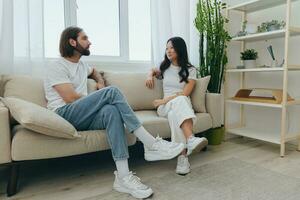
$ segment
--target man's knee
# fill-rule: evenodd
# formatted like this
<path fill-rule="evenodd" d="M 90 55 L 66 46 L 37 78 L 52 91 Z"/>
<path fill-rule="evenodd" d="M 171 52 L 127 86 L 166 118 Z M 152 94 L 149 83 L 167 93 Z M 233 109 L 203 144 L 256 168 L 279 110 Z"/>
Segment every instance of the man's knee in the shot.
<path fill-rule="evenodd" d="M 108 86 L 107 89 L 108 90 L 112 92 L 115 92 L 120 93 L 120 91 L 118 87 L 114 86 Z"/>
<path fill-rule="evenodd" d="M 100 110 L 102 111 L 104 115 L 109 115 L 113 114 L 111 115 L 119 114 L 118 110 L 117 109 L 114 105 L 106 104 L 108 105 L 102 106 L 104 107 Z"/>

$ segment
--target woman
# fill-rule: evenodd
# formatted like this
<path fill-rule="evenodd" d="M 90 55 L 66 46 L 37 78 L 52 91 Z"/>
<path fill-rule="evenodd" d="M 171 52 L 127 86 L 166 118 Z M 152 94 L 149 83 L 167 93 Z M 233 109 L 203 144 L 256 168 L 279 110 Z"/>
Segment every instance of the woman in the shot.
<path fill-rule="evenodd" d="M 192 152 L 199 151 L 207 145 L 207 139 L 203 138 L 195 137 L 192 131 L 193 125 L 195 123 L 196 117 L 192 108 L 191 102 L 189 97 L 193 91 L 196 81 L 196 68 L 189 63 L 186 44 L 182 38 L 178 37 L 173 37 L 167 41 L 165 57 L 159 69 L 152 69 L 149 74 L 146 81 L 146 85 L 149 89 L 154 87 L 154 76 L 159 77 L 163 79 L 163 84 L 164 98 L 160 99 L 154 100 L 153 104 L 157 108 L 158 116 L 167 117 L 168 119 L 171 130 L 171 137 L 172 141 L 180 142 L 185 144 L 186 148 L 178 158 L 176 170 L 176 173 L 184 175 L 190 172 L 190 165 L 188 159 L 188 157 Z"/>

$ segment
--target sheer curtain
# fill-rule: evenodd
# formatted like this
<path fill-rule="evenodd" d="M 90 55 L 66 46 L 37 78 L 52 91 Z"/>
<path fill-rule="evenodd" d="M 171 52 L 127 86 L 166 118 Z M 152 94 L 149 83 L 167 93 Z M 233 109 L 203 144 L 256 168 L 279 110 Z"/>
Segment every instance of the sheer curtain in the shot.
<path fill-rule="evenodd" d="M 197 0 L 151 0 L 151 17 L 152 51 L 152 66 L 158 67 L 164 57 L 166 45 L 167 40 L 171 37 L 178 36 L 182 37 L 185 41 L 187 45 L 190 60 L 193 65 L 198 66 L 199 58 L 198 47 L 199 39 L 197 31 L 194 26 L 194 19 L 196 15 L 196 8 Z"/>
<path fill-rule="evenodd" d="M 43 0 L 0 0 L 0 74 L 26 74 L 36 76 L 43 75 L 44 65 L 44 56 L 43 27 Z"/>

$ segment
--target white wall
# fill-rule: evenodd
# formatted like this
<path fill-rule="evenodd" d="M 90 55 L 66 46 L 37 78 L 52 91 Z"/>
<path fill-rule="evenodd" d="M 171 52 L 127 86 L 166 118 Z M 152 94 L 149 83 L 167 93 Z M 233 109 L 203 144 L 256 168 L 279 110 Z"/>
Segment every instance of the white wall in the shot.
<path fill-rule="evenodd" d="M 247 106 L 245 110 L 246 116 L 246 124 L 250 127 L 258 127 L 266 130 L 266 129 L 278 132 L 280 129 L 280 119 L 281 109 L 258 107 Z M 275 55 L 279 60 L 282 60 L 284 56 L 284 38 L 283 38 L 266 41 L 248 43 L 245 48 L 255 48 L 258 52 L 259 57 L 257 61 L 259 65 L 270 64 L 271 59 L 266 48 L 268 45 L 272 44 Z M 269 73 L 246 73 L 246 88 L 258 87 L 269 88 L 282 88 L 282 72 L 276 72 L 272 73 L 268 72 Z M 285 5 L 279 6 L 249 14 L 247 17 L 248 23 L 254 23 L 258 25 L 262 22 L 274 19 L 281 20 L 285 20 Z M 294 106 L 288 108 L 288 129 L 293 132 L 300 131 L 299 127 L 300 113 L 300 106 Z M 288 93 L 294 98 L 300 99 L 300 92 L 299 88 L 300 84 L 299 78 L 300 72 L 289 72 L 288 87 Z M 290 47 L 289 62 L 291 64 L 300 64 L 300 36 L 295 37 L 291 37 Z M 235 66 L 240 64 L 240 42 L 231 42 L 228 48 L 229 60 L 228 66 Z M 230 21 L 229 29 L 232 36 L 241 28 L 241 15 L 234 13 L 231 14 L 229 19 L 235 19 Z M 300 27 L 300 1 L 292 3 L 292 16 L 291 25 Z M 229 91 L 230 95 L 233 96 L 239 87 L 239 78 L 238 74 L 230 74 Z M 231 110 L 229 118 L 231 122 L 237 121 L 239 114 L 237 106 L 230 105 L 230 110 Z M 245 2 L 245 0 L 222 0 L 229 5 L 233 5 Z"/>

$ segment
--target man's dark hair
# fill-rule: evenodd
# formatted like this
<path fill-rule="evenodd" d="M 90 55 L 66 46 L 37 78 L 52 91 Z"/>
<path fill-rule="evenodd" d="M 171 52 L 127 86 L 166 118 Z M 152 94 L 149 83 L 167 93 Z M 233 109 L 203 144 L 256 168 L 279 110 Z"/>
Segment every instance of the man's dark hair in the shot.
<path fill-rule="evenodd" d="M 74 47 L 70 45 L 69 40 L 69 39 L 73 39 L 77 41 L 78 34 L 83 31 L 83 29 L 78 27 L 73 27 L 73 26 L 65 29 L 62 33 L 60 38 L 60 42 L 59 46 L 60 54 L 62 57 L 70 57 L 74 55 Z"/>

